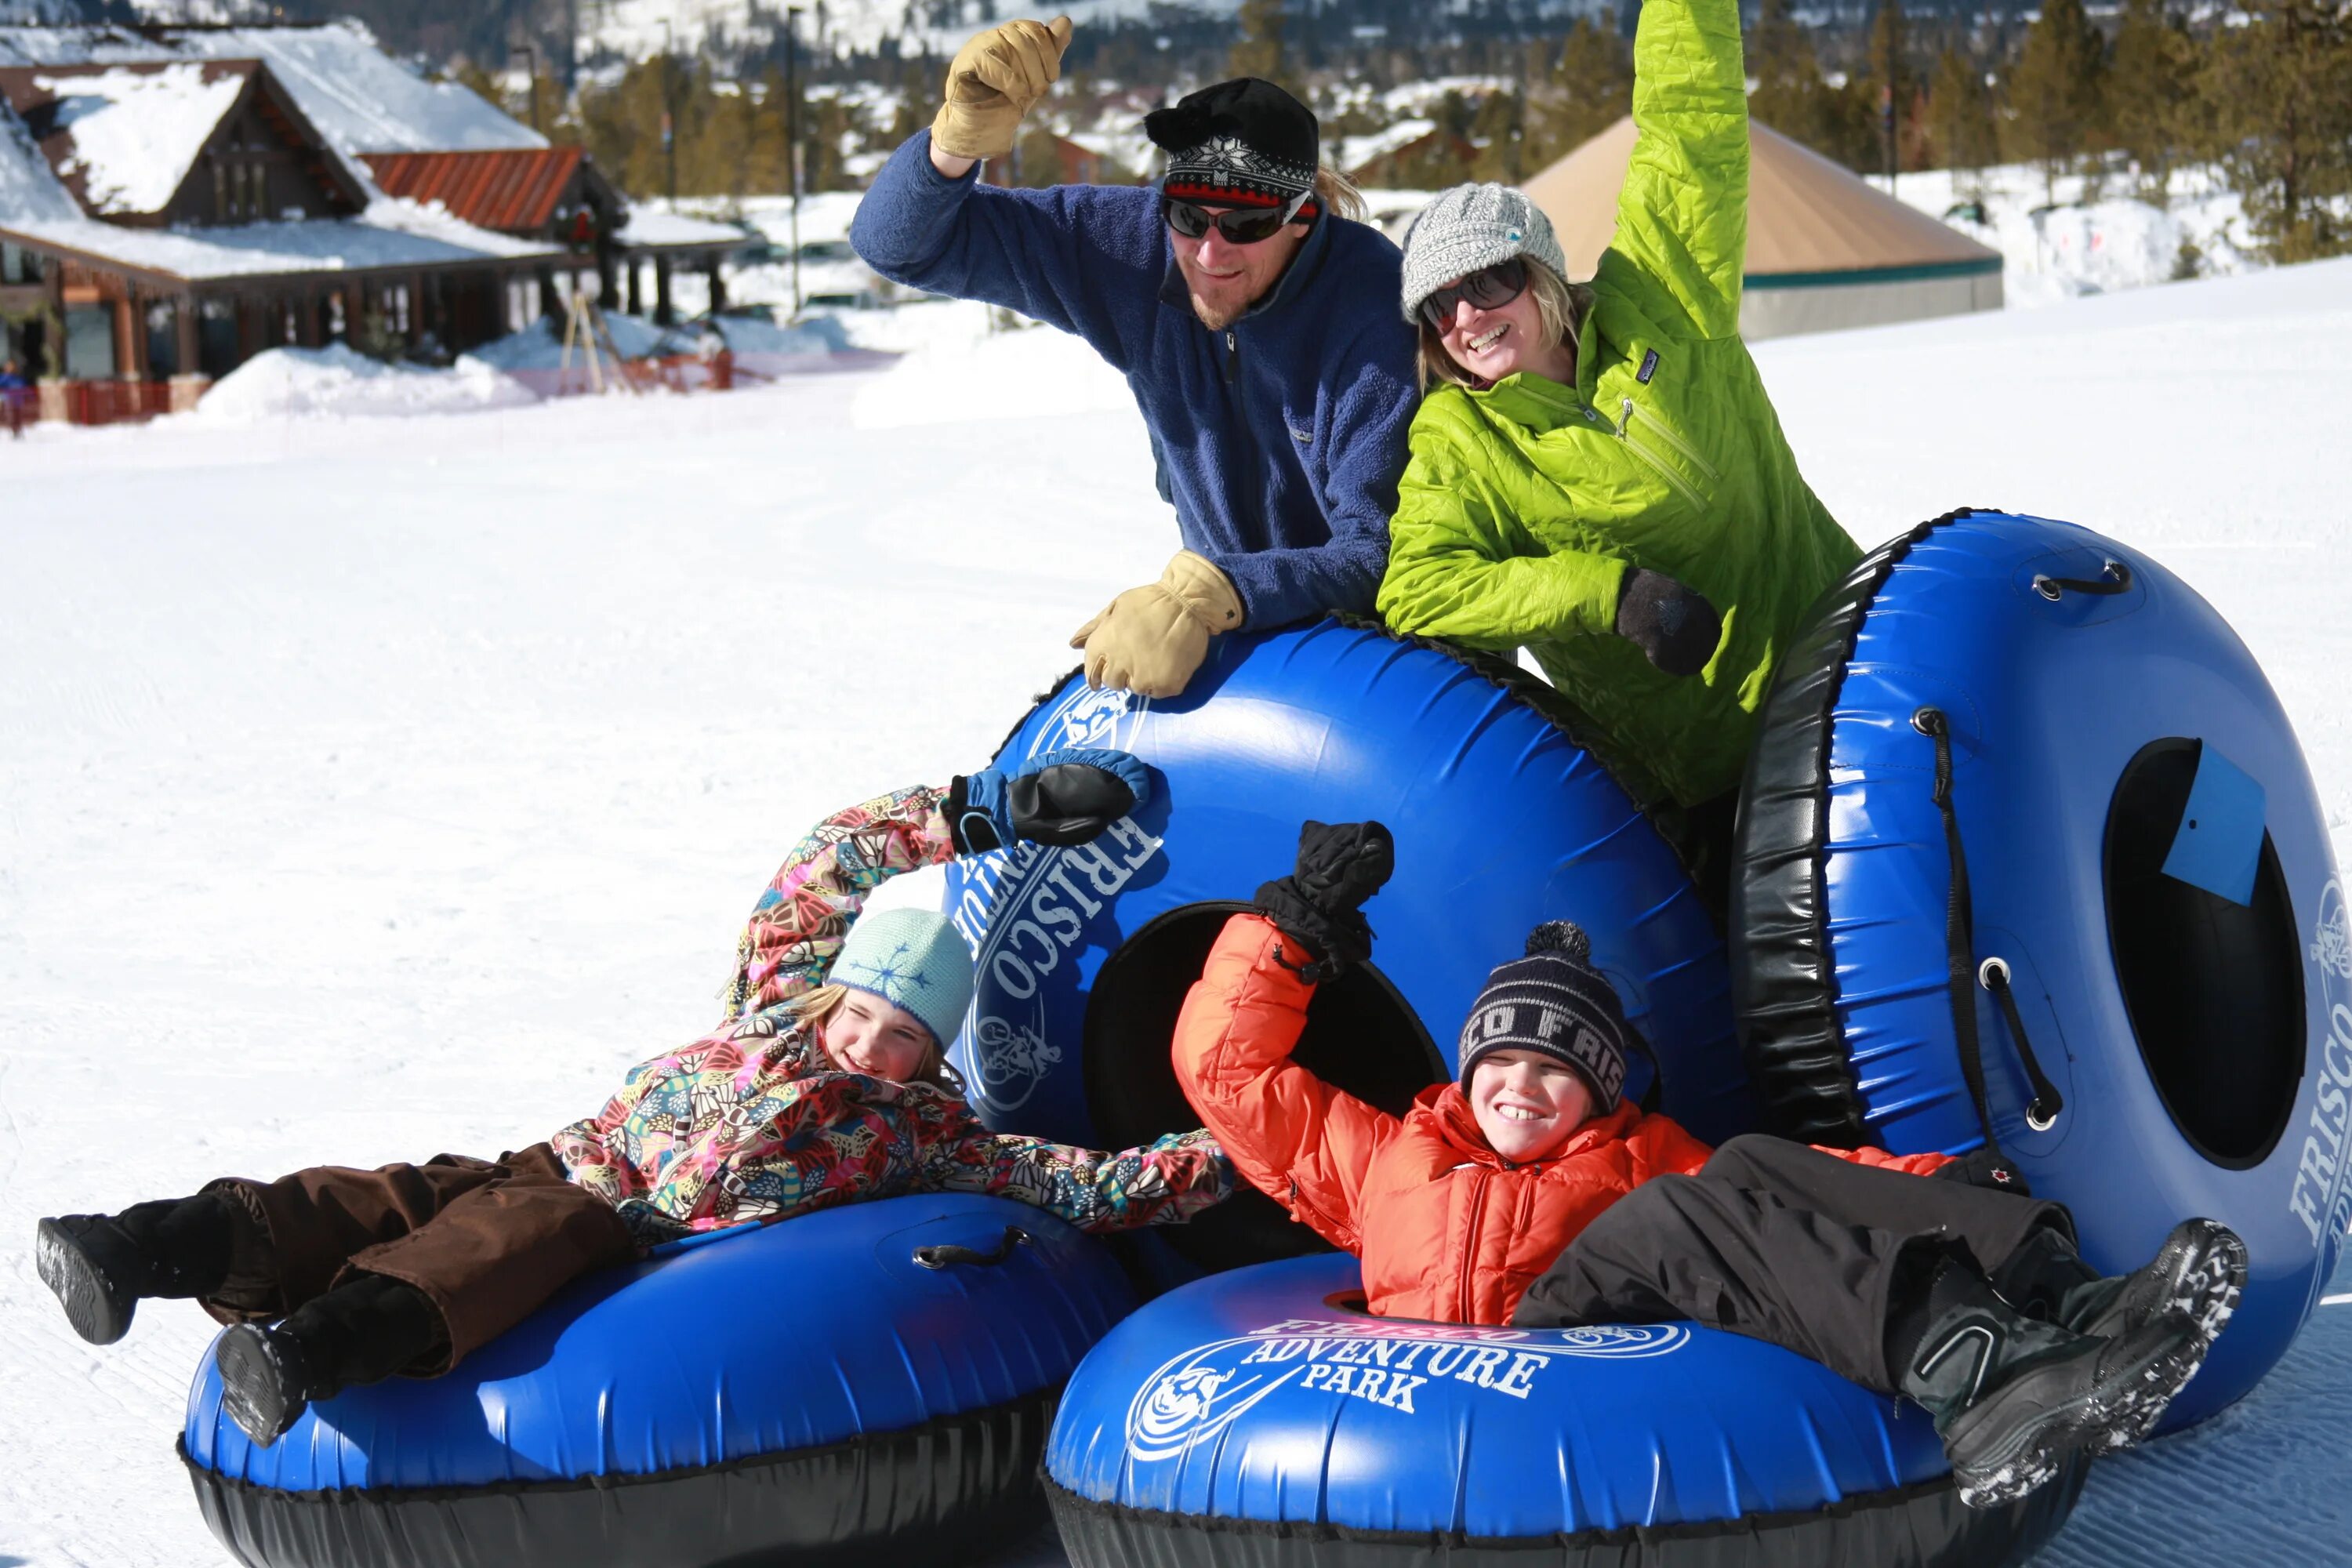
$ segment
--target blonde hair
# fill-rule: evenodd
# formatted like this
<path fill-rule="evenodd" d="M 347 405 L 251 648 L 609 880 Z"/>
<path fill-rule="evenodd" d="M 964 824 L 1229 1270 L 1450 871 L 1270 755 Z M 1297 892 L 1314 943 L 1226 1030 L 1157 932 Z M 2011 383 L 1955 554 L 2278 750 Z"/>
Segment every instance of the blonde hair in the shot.
<path fill-rule="evenodd" d="M 1346 174 L 1326 163 L 1317 168 L 1313 187 L 1317 204 L 1325 211 L 1339 217 L 1358 222 L 1365 222 L 1369 208 L 1360 189 Z"/>
<path fill-rule="evenodd" d="M 842 984 L 827 984 L 817 987 L 782 1005 L 797 1026 L 819 1030 L 817 1044 L 831 1060 L 830 1049 L 823 1045 L 822 1027 L 842 1005 L 852 989 Z M 909 1079 L 909 1083 L 925 1083 L 961 1098 L 966 1086 L 947 1058 L 944 1046 L 934 1037 Z"/>
<path fill-rule="evenodd" d="M 1543 263 L 1523 254 L 1519 258 L 1527 268 L 1528 290 L 1534 295 L 1546 347 L 1565 342 L 1573 356 L 1583 321 L 1595 296 L 1588 284 L 1568 282 Z M 1444 346 L 1444 332 L 1431 326 L 1416 309 L 1415 323 L 1419 332 L 1419 366 L 1421 389 L 1426 394 L 1433 381 L 1475 390 L 1486 384 L 1459 365 Z"/>

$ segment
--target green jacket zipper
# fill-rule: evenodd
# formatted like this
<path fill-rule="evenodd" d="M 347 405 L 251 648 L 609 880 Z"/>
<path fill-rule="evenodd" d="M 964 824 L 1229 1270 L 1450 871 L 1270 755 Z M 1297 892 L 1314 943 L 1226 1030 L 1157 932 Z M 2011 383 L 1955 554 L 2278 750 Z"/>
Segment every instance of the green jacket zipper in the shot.
<path fill-rule="evenodd" d="M 1706 510 L 1706 503 L 1697 489 L 1644 446 L 1632 438 L 1630 427 L 1638 412 L 1631 397 L 1623 400 L 1624 416 L 1614 428 L 1614 433 L 1624 447 L 1660 476 L 1697 510 Z M 1706 467 L 1685 448 L 1685 454 L 1704 470 Z M 1661 428 L 1654 419 L 1642 416 L 1646 425 Z M 1669 436 L 1679 448 L 1682 443 Z M 1714 476 L 1711 470 L 1706 470 L 1712 481 Z"/>
<path fill-rule="evenodd" d="M 1669 426 L 1630 398 L 1625 398 L 1624 405 L 1632 418 L 1664 439 L 1705 476 L 1709 484 L 1720 484 L 1720 476 L 1692 445 L 1674 431 Z"/>

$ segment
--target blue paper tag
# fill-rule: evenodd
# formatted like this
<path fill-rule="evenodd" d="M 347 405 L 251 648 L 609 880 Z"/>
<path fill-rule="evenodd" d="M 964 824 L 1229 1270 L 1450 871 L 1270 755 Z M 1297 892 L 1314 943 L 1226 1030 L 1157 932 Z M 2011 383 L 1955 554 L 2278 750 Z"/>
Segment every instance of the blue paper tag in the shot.
<path fill-rule="evenodd" d="M 2162 870 L 2167 875 L 2242 905 L 2250 904 L 2263 837 L 2266 795 L 2263 785 L 2231 762 L 2209 742 L 2201 742 L 2200 759 L 2186 806 Z"/>
<path fill-rule="evenodd" d="M 1637 372 L 1637 383 L 1643 384 L 1649 384 L 1658 365 L 1659 358 L 1658 352 L 1653 349 L 1646 352 L 1643 361 Z"/>

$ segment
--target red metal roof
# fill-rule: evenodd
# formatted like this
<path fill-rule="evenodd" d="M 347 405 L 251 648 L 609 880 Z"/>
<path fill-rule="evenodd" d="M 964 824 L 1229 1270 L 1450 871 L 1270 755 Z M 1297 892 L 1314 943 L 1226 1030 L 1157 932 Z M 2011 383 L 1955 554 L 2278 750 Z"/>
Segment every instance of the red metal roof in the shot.
<path fill-rule="evenodd" d="M 513 234 L 535 234 L 548 226 L 558 201 L 583 155 L 579 147 L 557 147 L 541 150 L 504 150 L 365 154 L 362 157 L 384 194 L 428 204 L 438 202 L 453 216 L 478 226 Z"/>

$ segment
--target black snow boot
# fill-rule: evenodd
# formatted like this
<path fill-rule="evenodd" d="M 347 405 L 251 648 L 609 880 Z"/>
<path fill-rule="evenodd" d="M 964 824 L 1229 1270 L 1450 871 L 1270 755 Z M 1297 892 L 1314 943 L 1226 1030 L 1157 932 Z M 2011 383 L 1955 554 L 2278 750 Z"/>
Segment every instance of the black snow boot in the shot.
<path fill-rule="evenodd" d="M 55 1292 L 79 1337 L 94 1344 L 110 1344 L 124 1336 L 141 1298 L 194 1298 L 216 1292 L 227 1276 L 240 1217 L 233 1201 L 216 1193 L 141 1204 L 114 1215 L 74 1215 L 41 1219 L 37 1229 L 37 1268 L 42 1280 Z"/>
<path fill-rule="evenodd" d="M 331 1398 L 345 1389 L 378 1382 L 415 1366 L 445 1340 L 439 1310 L 416 1288 L 384 1276 L 364 1275 L 314 1300 L 275 1326 L 237 1325 L 221 1337 L 215 1353 L 226 1410 L 254 1443 L 270 1447 L 299 1420 L 310 1402 Z"/>
<path fill-rule="evenodd" d="M 2121 1338 L 2166 1311 L 2187 1315 L 2208 1347 L 2229 1323 L 2242 1295 L 2247 1269 L 2247 1250 L 2238 1235 L 2217 1221 L 2197 1217 L 2176 1226 L 2151 1262 L 2131 1275 L 2102 1278 L 2075 1254 L 2073 1244 L 2054 1228 L 2037 1230 L 1990 1278 L 1994 1289 L 2020 1310 L 2081 1334 Z"/>
<path fill-rule="evenodd" d="M 2201 1363 L 2205 1344 L 2187 1317 L 2164 1313 L 2116 1338 L 2089 1337 L 2024 1315 L 2001 1300 L 1969 1262 L 1950 1258 L 1940 1265 L 1922 1297 L 1899 1314 L 1889 1334 L 1890 1367 L 1898 1369 L 1899 1391 L 1929 1410 L 1952 1465 L 1961 1501 L 1971 1508 L 1992 1507 L 2020 1499 L 2049 1480 L 2077 1452 L 2124 1448 L 2145 1436 Z"/>

